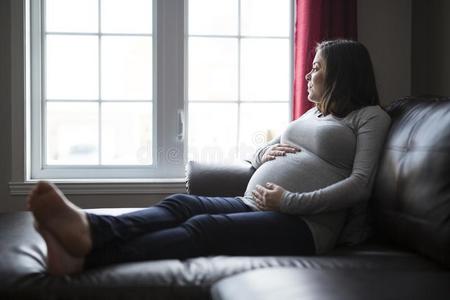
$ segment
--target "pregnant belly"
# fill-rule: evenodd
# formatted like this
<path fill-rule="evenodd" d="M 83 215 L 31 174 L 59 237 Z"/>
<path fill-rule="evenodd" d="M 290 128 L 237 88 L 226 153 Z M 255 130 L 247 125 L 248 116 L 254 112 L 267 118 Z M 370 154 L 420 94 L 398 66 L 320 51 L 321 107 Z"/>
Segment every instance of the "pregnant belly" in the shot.
<path fill-rule="evenodd" d="M 246 189 L 245 196 L 251 197 L 251 193 L 258 184 L 264 186 L 268 181 L 276 184 L 291 192 L 307 192 L 319 189 L 328 186 L 349 176 L 351 170 L 340 169 L 322 160 L 313 154 L 303 150 L 293 154 L 287 154 L 286 156 L 278 157 L 274 160 L 265 163 L 257 169 L 251 178 Z"/>

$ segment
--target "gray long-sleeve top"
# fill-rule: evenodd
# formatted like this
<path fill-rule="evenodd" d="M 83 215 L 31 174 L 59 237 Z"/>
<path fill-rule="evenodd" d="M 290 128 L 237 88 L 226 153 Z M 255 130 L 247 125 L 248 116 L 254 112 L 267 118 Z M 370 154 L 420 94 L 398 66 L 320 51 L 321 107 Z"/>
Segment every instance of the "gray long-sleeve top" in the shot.
<path fill-rule="evenodd" d="M 280 211 L 286 213 L 302 216 L 312 231 L 317 253 L 323 253 L 333 248 L 339 240 L 346 243 L 355 244 L 364 238 L 364 226 L 366 219 L 366 207 L 372 188 L 379 158 L 390 123 L 390 116 L 378 106 L 369 106 L 352 112 L 342 119 L 332 115 L 322 116 L 316 108 L 311 109 L 298 119 L 290 123 L 283 134 L 258 150 L 251 161 L 256 170 L 249 182 L 245 194 L 241 199 L 248 205 L 258 210 L 251 192 L 255 189 L 257 184 L 264 185 L 271 181 L 287 190 L 282 197 Z M 289 144 L 298 147 L 302 151 L 287 154 L 265 163 L 261 162 L 265 152 L 276 143 Z"/>

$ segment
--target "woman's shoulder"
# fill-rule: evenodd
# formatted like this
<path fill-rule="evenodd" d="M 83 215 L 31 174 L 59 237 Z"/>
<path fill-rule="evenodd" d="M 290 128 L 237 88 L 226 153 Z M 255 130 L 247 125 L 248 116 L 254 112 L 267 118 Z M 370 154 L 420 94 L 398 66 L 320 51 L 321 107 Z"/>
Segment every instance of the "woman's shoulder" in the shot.
<path fill-rule="evenodd" d="M 320 114 L 320 112 L 317 108 L 316 105 L 305 112 L 298 118 L 295 120 L 294 121 L 298 120 L 302 120 L 309 119 Z"/>
<path fill-rule="evenodd" d="M 320 113 L 320 112 L 317 107 L 318 106 L 314 106 L 308 110 L 303 114 L 306 115 L 315 115 Z"/>
<path fill-rule="evenodd" d="M 389 115 L 381 106 L 377 105 L 367 106 L 354 111 L 347 115 L 346 119 L 357 127 L 368 124 L 376 124 L 379 126 L 389 126 L 391 119 Z"/>
<path fill-rule="evenodd" d="M 381 118 L 390 119 L 389 115 L 381 106 L 377 105 L 373 105 L 371 106 L 366 106 L 362 108 L 355 110 L 350 113 L 349 113 L 348 117 L 355 118 L 369 118 L 377 116 Z"/>

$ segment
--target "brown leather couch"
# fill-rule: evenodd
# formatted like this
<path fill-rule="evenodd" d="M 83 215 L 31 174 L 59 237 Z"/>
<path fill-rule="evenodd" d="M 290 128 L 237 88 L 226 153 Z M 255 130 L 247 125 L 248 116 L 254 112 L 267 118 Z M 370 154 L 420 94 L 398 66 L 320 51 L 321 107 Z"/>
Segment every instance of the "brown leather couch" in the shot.
<path fill-rule="evenodd" d="M 32 227 L 32 218 L 29 212 L 0 213 L 0 299 L 237 299 L 450 299 L 450 99 L 429 99 L 410 98 L 396 101 L 388 110 L 393 120 L 382 159 L 370 205 L 373 216 L 375 236 L 363 244 L 351 247 L 342 245 L 326 255 L 285 257 L 274 256 L 262 257 L 239 257 L 223 256 L 203 257 L 185 260 L 167 260 L 120 264 L 89 271 L 76 276 L 52 277 L 45 273 L 45 244 Z M 208 165 L 190 162 L 187 167 L 187 189 L 192 194 L 230 196 L 241 195 L 253 171 L 248 163 L 231 166 Z M 94 210 L 94 212 L 118 214 L 127 209 Z"/>

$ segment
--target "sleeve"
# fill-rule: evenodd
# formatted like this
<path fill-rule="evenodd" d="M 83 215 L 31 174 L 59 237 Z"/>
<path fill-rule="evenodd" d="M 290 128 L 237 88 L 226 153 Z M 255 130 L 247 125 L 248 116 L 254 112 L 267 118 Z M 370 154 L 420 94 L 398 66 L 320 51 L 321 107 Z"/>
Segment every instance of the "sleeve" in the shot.
<path fill-rule="evenodd" d="M 252 165 L 255 169 L 259 168 L 262 164 L 262 158 L 267 150 L 272 146 L 278 143 L 280 143 L 280 136 L 278 136 L 270 141 L 265 145 L 259 148 L 255 153 L 250 161 Z"/>
<path fill-rule="evenodd" d="M 309 192 L 301 193 L 297 193 L 285 191 L 283 195 L 280 210 L 285 213 L 292 214 L 309 215 L 322 213 L 349 208 L 357 204 L 367 200 L 370 196 L 380 156 L 386 135 L 390 125 L 390 116 L 380 108 L 378 113 L 373 113 L 362 116 L 356 121 L 356 150 L 353 165 L 352 172 L 349 177 L 324 188 Z"/>

